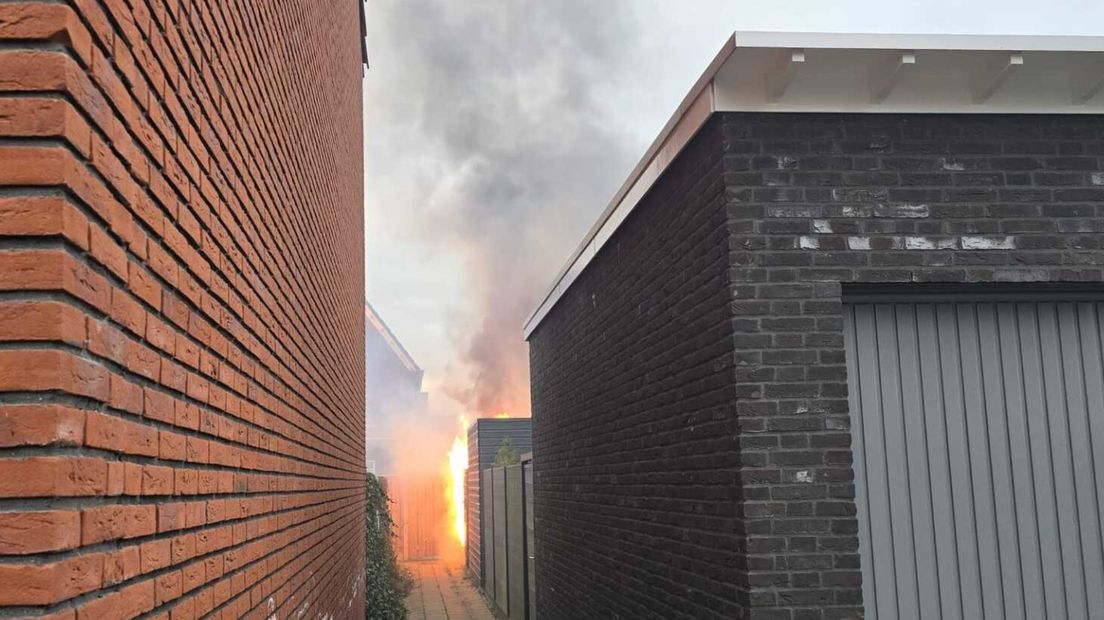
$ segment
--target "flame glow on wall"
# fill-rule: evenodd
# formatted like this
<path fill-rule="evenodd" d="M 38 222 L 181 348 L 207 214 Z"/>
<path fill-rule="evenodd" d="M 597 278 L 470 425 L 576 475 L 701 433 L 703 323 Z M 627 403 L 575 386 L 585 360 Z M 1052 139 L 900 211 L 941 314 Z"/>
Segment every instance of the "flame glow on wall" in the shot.
<path fill-rule="evenodd" d="M 466 545 L 465 502 L 466 471 L 468 462 L 467 437 L 467 421 L 464 417 L 460 421 L 461 430 L 454 440 L 452 446 L 447 455 L 447 472 L 446 495 L 448 507 L 449 527 L 450 535 L 462 545 Z"/>
<path fill-rule="evenodd" d="M 448 529 L 451 537 L 462 546 L 466 546 L 465 494 L 467 482 L 466 477 L 468 462 L 468 442 L 467 438 L 468 422 L 467 417 L 460 417 L 460 430 L 454 439 L 451 448 L 447 454 L 447 461 L 445 465 L 446 487 L 446 497 L 448 509 Z M 511 414 L 503 412 L 495 415 L 495 418 L 510 418 Z"/>

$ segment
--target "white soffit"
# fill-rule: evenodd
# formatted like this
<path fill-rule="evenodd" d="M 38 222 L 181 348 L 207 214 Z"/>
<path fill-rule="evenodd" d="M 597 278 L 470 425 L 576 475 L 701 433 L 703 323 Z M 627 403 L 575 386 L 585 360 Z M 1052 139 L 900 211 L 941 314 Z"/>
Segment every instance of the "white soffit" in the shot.
<path fill-rule="evenodd" d="M 713 112 L 996 113 L 1102 114 L 1104 105 L 1104 37 L 956 35 L 917 35 L 735 32 L 676 111 L 556 278 L 554 284 L 524 324 L 525 338 L 529 336 L 606 241 Z"/>

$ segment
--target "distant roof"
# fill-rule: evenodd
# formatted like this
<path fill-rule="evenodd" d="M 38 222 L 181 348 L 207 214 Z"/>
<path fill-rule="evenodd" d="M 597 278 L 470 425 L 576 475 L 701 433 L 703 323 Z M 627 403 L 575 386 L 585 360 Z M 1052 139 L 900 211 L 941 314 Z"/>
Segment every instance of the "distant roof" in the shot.
<path fill-rule="evenodd" d="M 1104 114 L 1104 37 L 1011 35 L 927 35 L 737 32 L 729 38 L 566 263 L 523 327 L 527 339 L 607 240 L 713 112 L 994 113 Z"/>
<path fill-rule="evenodd" d="M 359 18 L 361 45 L 362 62 L 366 68 L 369 68 L 369 63 L 367 45 L 367 28 L 365 10 L 365 0 L 357 0 L 359 7 Z"/>
<path fill-rule="evenodd" d="M 482 417 L 476 419 L 468 426 L 468 434 L 475 433 L 477 428 L 527 428 L 531 427 L 532 421 L 532 417 Z"/>
<path fill-rule="evenodd" d="M 402 363 L 406 368 L 412 372 L 421 372 L 420 368 L 394 335 L 370 303 L 365 302 L 365 316 L 367 321 L 381 336 L 395 355 Z"/>

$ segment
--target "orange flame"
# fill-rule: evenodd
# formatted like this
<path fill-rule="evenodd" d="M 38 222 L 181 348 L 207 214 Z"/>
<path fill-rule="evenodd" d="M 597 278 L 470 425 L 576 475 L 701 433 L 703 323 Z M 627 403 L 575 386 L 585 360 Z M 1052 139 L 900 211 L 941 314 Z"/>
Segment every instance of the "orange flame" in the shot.
<path fill-rule="evenodd" d="M 463 547 L 466 543 L 465 501 L 466 475 L 468 462 L 467 421 L 466 416 L 459 419 L 460 431 L 454 439 L 452 446 L 447 455 L 447 462 L 445 466 L 445 474 L 447 479 L 446 496 L 448 508 L 448 529 L 451 537 Z M 498 418 L 511 418 L 510 412 L 500 412 L 493 417 Z"/>
<path fill-rule="evenodd" d="M 466 473 L 468 458 L 466 426 L 465 420 L 461 419 L 461 432 L 454 440 L 452 447 L 448 453 L 447 471 L 448 483 L 446 491 L 448 504 L 450 534 L 463 546 L 466 541 L 465 510 L 465 497 Z"/>

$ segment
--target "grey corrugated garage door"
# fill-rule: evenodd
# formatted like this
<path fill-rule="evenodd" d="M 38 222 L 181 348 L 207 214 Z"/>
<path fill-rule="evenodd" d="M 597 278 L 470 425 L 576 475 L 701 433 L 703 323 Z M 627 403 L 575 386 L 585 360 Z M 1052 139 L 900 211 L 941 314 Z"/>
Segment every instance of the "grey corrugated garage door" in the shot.
<path fill-rule="evenodd" d="M 892 302 L 854 297 L 844 308 L 864 601 L 868 619 L 915 618 L 1104 618 L 1104 556 L 1102 524 L 1104 497 L 1104 302 L 1085 297 L 1068 302 L 1048 297 L 1025 301 L 984 297 L 960 302 L 961 297 Z"/>

